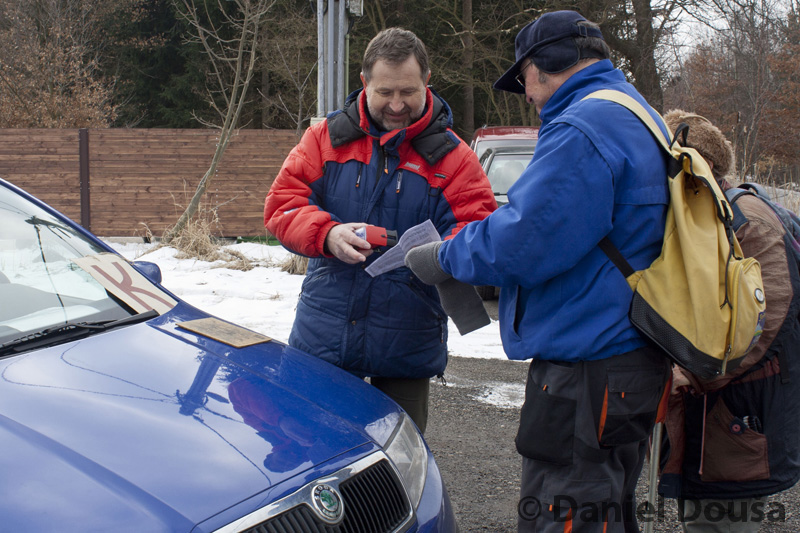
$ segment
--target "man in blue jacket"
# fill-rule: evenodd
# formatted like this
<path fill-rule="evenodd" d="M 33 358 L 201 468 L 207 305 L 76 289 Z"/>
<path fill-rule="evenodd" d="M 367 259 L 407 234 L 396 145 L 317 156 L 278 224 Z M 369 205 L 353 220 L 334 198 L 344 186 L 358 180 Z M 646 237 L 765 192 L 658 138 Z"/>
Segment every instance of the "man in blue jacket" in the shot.
<path fill-rule="evenodd" d="M 647 267 L 660 254 L 668 202 L 666 154 L 635 114 L 613 102 L 583 98 L 600 88 L 625 92 L 650 109 L 643 98 L 608 59 L 610 51 L 597 25 L 573 11 L 548 12 L 521 30 L 515 40 L 516 62 L 493 86 L 497 89 L 525 95 L 540 115 L 541 127 L 535 153 L 524 173 L 508 193 L 508 202 L 483 221 L 471 223 L 447 242 L 416 247 L 406 257 L 406 263 L 425 282 L 440 283 L 449 276 L 474 285 L 501 286 L 499 309 L 501 337 L 509 359 L 532 360 L 515 444 L 523 459 L 519 521 L 519 531 L 638 531 L 634 490 L 642 467 L 647 443 L 670 373 L 669 359 L 640 336 L 627 318 L 632 292 L 622 274 L 597 245 L 607 235 L 637 270 Z"/>

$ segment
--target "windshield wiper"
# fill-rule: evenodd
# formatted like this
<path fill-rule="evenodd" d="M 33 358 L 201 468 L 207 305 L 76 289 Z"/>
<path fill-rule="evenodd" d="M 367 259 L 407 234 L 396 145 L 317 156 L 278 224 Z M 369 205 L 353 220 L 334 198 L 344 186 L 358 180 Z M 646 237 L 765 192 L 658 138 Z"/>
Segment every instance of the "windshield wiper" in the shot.
<path fill-rule="evenodd" d="M 96 332 L 109 330 L 118 327 L 148 320 L 160 314 L 154 310 L 147 311 L 116 320 L 110 320 L 90 322 L 71 322 L 45 329 L 41 331 L 18 338 L 0 345 L 0 356 L 16 353 L 80 338 Z"/>

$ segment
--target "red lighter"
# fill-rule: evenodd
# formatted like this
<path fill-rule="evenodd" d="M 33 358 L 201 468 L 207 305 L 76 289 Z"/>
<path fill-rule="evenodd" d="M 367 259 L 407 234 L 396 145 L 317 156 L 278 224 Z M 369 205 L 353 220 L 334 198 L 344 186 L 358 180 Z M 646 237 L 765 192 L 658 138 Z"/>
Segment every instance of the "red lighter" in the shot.
<path fill-rule="evenodd" d="M 390 247 L 396 245 L 398 240 L 396 230 L 388 230 L 384 228 L 376 226 L 366 226 L 366 227 L 355 230 L 356 236 L 369 242 L 373 247 L 378 246 L 385 246 Z"/>

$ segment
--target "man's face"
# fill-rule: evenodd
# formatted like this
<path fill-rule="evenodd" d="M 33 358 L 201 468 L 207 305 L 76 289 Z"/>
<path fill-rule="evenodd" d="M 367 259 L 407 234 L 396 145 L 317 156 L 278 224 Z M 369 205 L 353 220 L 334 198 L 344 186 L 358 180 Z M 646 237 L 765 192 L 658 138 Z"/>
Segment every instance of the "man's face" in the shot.
<path fill-rule="evenodd" d="M 558 88 L 560 86 L 555 81 L 553 76 L 540 72 L 535 65 L 527 59 L 521 66 L 520 71 L 520 77 L 524 82 L 526 100 L 529 104 L 534 105 L 539 114 L 543 107 Z"/>
<path fill-rule="evenodd" d="M 395 65 L 379 60 L 373 65 L 370 82 L 366 81 L 362 72 L 361 78 L 366 94 L 368 110 L 373 119 L 382 130 L 389 131 L 406 127 L 422 117 L 426 99 L 426 85 L 431 73 L 423 80 L 420 66 L 412 54 L 403 63 Z"/>

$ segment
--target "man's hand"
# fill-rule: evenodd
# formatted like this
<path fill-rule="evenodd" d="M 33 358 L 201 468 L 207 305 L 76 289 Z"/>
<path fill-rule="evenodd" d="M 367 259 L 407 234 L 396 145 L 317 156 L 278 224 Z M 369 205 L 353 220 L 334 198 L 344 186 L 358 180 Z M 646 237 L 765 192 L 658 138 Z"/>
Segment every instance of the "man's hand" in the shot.
<path fill-rule="evenodd" d="M 338 259 L 348 264 L 356 264 L 365 261 L 368 256 L 373 253 L 371 246 L 367 241 L 358 237 L 354 233 L 356 229 L 362 228 L 368 225 L 364 223 L 348 223 L 337 225 L 331 228 L 326 237 L 325 242 L 325 249 Z"/>

